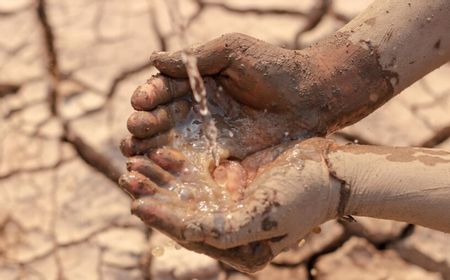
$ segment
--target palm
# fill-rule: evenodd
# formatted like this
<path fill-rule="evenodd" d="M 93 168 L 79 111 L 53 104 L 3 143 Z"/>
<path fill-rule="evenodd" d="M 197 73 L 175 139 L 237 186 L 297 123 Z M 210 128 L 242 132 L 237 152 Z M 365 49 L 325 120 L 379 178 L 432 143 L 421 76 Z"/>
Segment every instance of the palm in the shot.
<path fill-rule="evenodd" d="M 209 106 L 219 132 L 218 141 L 222 148 L 227 149 L 229 156 L 242 159 L 253 153 L 288 140 L 303 138 L 307 135 L 307 130 L 302 128 L 295 114 L 287 109 L 283 110 L 276 110 L 268 108 L 262 109 L 257 108 L 238 102 L 220 86 L 217 86 L 216 81 L 210 78 L 206 78 L 205 81 L 208 94 Z"/>
<path fill-rule="evenodd" d="M 312 191 L 305 192 L 295 187 L 302 179 L 301 170 L 311 168 L 317 169 L 316 159 L 310 162 L 311 147 L 291 144 L 262 151 L 245 159 L 242 163 L 225 161 L 211 173 L 212 158 L 201 140 L 193 141 L 180 133 L 181 129 L 177 128 L 172 142 L 167 146 L 150 153 L 148 157 L 138 157 L 130 158 L 128 166 L 130 173 L 122 177 L 121 185 L 136 198 L 133 208 L 133 213 L 139 216 L 145 223 L 166 233 L 187 248 L 204 253 L 223 261 L 243 271 L 253 271 L 259 269 L 283 249 L 304 236 L 313 227 L 323 222 L 322 211 L 314 207 L 310 209 L 297 209 L 299 205 L 308 205 L 317 199 L 318 192 Z M 292 219 L 289 213 L 295 213 L 295 218 L 303 220 L 301 229 L 293 229 L 283 219 Z M 306 151 L 307 156 L 303 155 L 300 151 Z M 153 167 L 149 174 L 149 167 Z M 315 187 L 308 184 L 308 188 Z M 154 166 L 164 167 L 159 169 Z"/>

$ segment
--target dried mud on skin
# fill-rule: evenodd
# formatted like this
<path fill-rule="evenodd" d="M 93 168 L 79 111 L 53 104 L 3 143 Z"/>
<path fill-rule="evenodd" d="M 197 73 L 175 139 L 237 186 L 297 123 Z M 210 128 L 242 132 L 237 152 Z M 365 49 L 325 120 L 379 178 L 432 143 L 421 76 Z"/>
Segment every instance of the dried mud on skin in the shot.
<path fill-rule="evenodd" d="M 321 233 L 308 235 L 305 245 L 280 256 L 267 268 L 253 275 L 240 274 L 210 259 L 193 257 L 194 253 L 184 250 L 178 260 L 198 258 L 197 262 L 177 264 L 174 258 L 152 258 L 150 252 L 157 236 L 130 215 L 128 198 L 115 186 L 117 177 L 124 169 L 124 160 L 118 149 L 119 140 L 126 134 L 125 122 L 131 111 L 129 98 L 134 89 L 155 72 L 147 59 L 153 50 L 176 50 L 163 0 L 137 1 L 0 0 L 0 9 L 0 132 L 0 279 L 162 279 L 156 274 L 168 267 L 176 267 L 177 274 L 170 274 L 168 279 L 188 279 L 193 275 L 200 279 L 346 279 L 350 270 L 357 279 L 369 279 L 372 271 L 402 279 L 450 279 L 450 235 L 401 223 L 356 217 L 358 224 L 334 221 L 324 226 Z M 365 7 L 369 1 L 350 7 L 343 1 L 212 1 L 192 0 L 182 2 L 182 11 L 189 19 L 188 31 L 193 40 L 201 42 L 227 32 L 241 32 L 289 48 L 301 48 L 336 30 Z M 447 64 L 415 84 L 364 120 L 336 134 L 338 140 L 390 145 L 438 147 L 450 149 L 450 86 L 448 79 L 450 68 Z M 370 266 L 358 255 L 375 261 Z M 404 278 L 392 272 L 401 271 Z"/>

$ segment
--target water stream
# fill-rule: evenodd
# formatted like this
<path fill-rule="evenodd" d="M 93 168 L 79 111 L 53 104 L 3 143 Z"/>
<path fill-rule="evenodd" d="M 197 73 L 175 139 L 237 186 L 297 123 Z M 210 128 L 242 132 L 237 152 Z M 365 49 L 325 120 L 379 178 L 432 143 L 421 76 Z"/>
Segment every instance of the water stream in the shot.
<path fill-rule="evenodd" d="M 166 1 L 172 27 L 180 42 L 182 50 L 182 59 L 185 66 L 189 81 L 193 94 L 194 100 L 199 104 L 199 114 L 201 115 L 202 125 L 202 133 L 206 138 L 209 148 L 211 154 L 216 166 L 218 166 L 220 161 L 217 139 L 218 132 L 213 118 L 208 108 L 206 91 L 205 86 L 197 65 L 197 59 L 190 49 L 186 30 L 186 21 L 181 14 L 178 0 L 168 0 Z"/>

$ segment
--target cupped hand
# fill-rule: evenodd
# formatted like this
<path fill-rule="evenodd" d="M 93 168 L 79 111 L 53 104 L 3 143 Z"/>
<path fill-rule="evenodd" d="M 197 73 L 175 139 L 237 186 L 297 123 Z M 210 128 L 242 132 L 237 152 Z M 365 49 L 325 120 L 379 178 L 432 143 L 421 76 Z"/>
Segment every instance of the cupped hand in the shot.
<path fill-rule="evenodd" d="M 193 47 L 191 51 L 197 58 L 200 75 L 210 77 L 208 97 L 218 99 L 221 114 L 211 110 L 220 132 L 219 139 L 220 144 L 228 149 L 232 157 L 242 158 L 252 153 L 282 142 L 286 139 L 297 139 L 313 135 L 324 135 L 327 131 L 327 127 L 317 119 L 319 107 L 315 106 L 318 97 L 311 89 L 312 85 L 307 78 L 312 74 L 312 63 L 307 55 L 296 51 L 284 49 L 241 34 L 228 34 L 197 47 Z M 186 118 L 190 104 L 182 99 L 189 96 L 190 89 L 185 68 L 182 61 L 181 51 L 173 53 L 156 53 L 152 55 L 153 64 L 161 73 L 137 89 L 132 97 L 132 105 L 137 111 L 129 118 L 128 127 L 134 138 L 128 139 L 123 150 L 129 156 L 139 154 L 151 147 L 155 147 L 167 142 L 167 131 L 180 119 Z M 218 103 L 210 100 L 210 107 Z"/>
<path fill-rule="evenodd" d="M 292 143 L 265 150 L 250 156 L 240 163 L 233 161 L 224 161 L 215 170 L 210 153 L 200 151 L 201 142 L 196 145 L 187 141 L 179 141 L 184 137 L 177 135 L 169 145 L 152 151 L 146 155 L 129 158 L 127 165 L 129 172 L 121 177 L 119 184 L 134 197 L 132 212 L 139 217 L 148 225 L 160 230 L 174 239 L 186 248 L 209 255 L 227 263 L 241 271 L 252 272 L 260 269 L 279 253 L 304 237 L 314 227 L 336 216 L 339 187 L 334 184 L 328 173 L 323 153 L 331 143 L 327 140 L 316 138 L 296 143 Z"/>
<path fill-rule="evenodd" d="M 365 47 L 347 40 L 350 34 L 337 32 L 312 46 L 301 50 L 287 50 L 242 34 L 227 34 L 202 45 L 194 47 L 189 51 L 198 59 L 199 74 L 212 79 L 209 96 L 214 95 L 223 100 L 219 105 L 221 113 L 216 113 L 214 118 L 218 124 L 220 144 L 229 150 L 230 156 L 241 159 L 248 155 L 287 140 L 293 140 L 325 135 L 358 121 L 383 104 L 393 96 L 392 74 L 381 70 L 376 55 Z M 168 141 L 167 132 L 174 126 L 178 119 L 183 119 L 189 111 L 190 103 L 185 101 L 190 94 L 190 88 L 181 52 L 173 53 L 154 53 L 151 58 L 154 65 L 161 73 L 137 89 L 132 98 L 133 107 L 138 111 L 129 118 L 128 127 L 134 137 L 124 142 L 123 150 L 128 156 L 140 154 L 149 147 L 155 147 Z"/>

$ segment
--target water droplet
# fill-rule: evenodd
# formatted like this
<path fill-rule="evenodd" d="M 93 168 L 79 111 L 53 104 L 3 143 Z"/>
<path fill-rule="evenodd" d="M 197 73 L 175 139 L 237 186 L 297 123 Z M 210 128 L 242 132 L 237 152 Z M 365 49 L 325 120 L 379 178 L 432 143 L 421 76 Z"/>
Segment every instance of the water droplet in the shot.
<path fill-rule="evenodd" d="M 138 199 L 137 202 L 138 205 L 143 205 L 144 203 L 145 202 L 141 199 Z"/>
<path fill-rule="evenodd" d="M 153 248 L 151 252 L 152 256 L 157 257 L 159 257 L 163 255 L 164 253 L 164 248 L 161 246 L 157 246 Z"/>
<path fill-rule="evenodd" d="M 179 198 L 184 201 L 189 200 L 194 198 L 194 196 L 192 192 L 192 191 L 189 190 L 185 188 L 182 188 L 180 192 L 179 193 Z"/>
<path fill-rule="evenodd" d="M 207 108 L 205 107 L 206 108 L 201 108 L 199 109 L 199 113 L 203 116 L 204 116 L 208 115 L 208 111 L 209 112 Z"/>
<path fill-rule="evenodd" d="M 306 240 L 305 239 L 301 239 L 298 244 L 298 247 L 303 247 L 306 242 Z"/>
<path fill-rule="evenodd" d="M 166 242 L 165 247 L 168 248 L 173 248 L 175 246 L 175 242 L 172 240 L 170 240 Z"/>
<path fill-rule="evenodd" d="M 194 95 L 194 99 L 198 104 L 200 102 L 202 98 L 201 95 L 196 94 L 192 94 Z"/>

